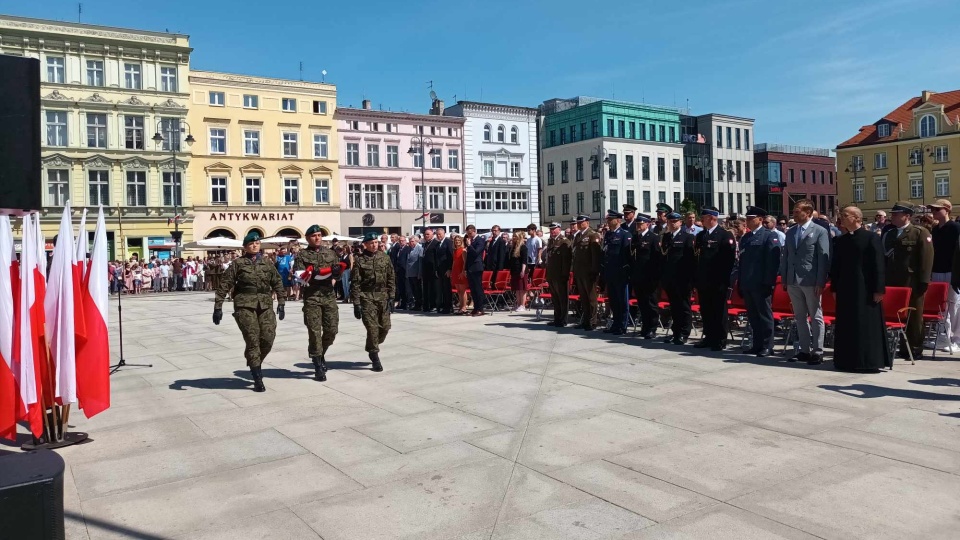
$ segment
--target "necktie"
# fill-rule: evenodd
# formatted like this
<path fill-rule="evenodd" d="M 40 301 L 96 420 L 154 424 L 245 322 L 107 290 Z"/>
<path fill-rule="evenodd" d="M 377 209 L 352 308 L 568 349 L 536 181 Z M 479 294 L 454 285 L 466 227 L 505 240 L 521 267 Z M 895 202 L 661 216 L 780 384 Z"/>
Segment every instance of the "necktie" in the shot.
<path fill-rule="evenodd" d="M 798 248 L 799 246 L 800 241 L 804 232 L 804 227 L 798 227 L 797 236 L 796 234 L 795 243 L 795 247 Z"/>

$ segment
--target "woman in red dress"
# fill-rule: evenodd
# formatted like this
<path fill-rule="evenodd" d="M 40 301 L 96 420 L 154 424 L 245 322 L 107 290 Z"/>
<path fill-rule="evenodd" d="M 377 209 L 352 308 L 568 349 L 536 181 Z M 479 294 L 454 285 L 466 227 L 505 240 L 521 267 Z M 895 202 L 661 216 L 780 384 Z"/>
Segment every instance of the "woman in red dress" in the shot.
<path fill-rule="evenodd" d="M 454 244 L 454 255 L 451 276 L 451 284 L 456 289 L 459 301 L 457 315 L 464 315 L 468 313 L 466 307 L 467 287 L 468 287 L 465 269 L 465 259 L 466 257 L 463 236 L 455 235 L 453 240 Z"/>

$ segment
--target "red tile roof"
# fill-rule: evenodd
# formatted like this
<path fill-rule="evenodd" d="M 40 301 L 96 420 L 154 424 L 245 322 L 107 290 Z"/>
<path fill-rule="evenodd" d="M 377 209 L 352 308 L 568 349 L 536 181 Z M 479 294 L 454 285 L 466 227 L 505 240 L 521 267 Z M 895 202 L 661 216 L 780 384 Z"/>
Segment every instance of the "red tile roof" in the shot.
<path fill-rule="evenodd" d="M 899 133 L 901 125 L 905 131 L 909 131 L 914 118 L 913 110 L 922 104 L 920 96 L 911 98 L 903 104 L 879 120 L 874 124 L 861 127 L 858 134 L 837 146 L 841 148 L 895 141 L 900 138 Z M 960 90 L 939 93 L 932 93 L 929 98 L 929 102 L 943 105 L 945 115 L 951 123 L 955 125 L 960 114 Z M 886 137 L 878 137 L 877 124 L 886 123 L 890 124 L 890 134 Z"/>

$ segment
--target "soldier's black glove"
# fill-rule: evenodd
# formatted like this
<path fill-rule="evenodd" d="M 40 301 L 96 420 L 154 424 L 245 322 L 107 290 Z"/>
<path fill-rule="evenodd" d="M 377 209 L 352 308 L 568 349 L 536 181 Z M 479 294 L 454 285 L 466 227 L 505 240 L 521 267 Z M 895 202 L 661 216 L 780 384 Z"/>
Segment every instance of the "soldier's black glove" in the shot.
<path fill-rule="evenodd" d="M 213 314 L 213 322 L 215 325 L 219 325 L 222 319 L 223 315 L 222 309 L 218 308 L 215 308 Z"/>
<path fill-rule="evenodd" d="M 331 278 L 334 279 L 340 279 L 342 272 L 342 271 L 341 267 L 339 263 L 336 263 L 330 267 L 331 269 Z"/>
<path fill-rule="evenodd" d="M 356 319 L 361 319 L 362 317 L 362 309 L 360 305 L 355 303 L 354 308 L 354 315 Z"/>
<path fill-rule="evenodd" d="M 394 313 L 395 311 L 395 305 L 394 298 L 388 296 L 387 300 L 390 313 Z"/>
<path fill-rule="evenodd" d="M 277 310 L 278 319 L 282 321 L 285 317 L 285 306 L 283 305 L 278 305 Z"/>
<path fill-rule="evenodd" d="M 917 295 L 921 295 L 925 294 L 928 288 L 929 283 L 919 283 L 915 288 L 916 293 Z"/>

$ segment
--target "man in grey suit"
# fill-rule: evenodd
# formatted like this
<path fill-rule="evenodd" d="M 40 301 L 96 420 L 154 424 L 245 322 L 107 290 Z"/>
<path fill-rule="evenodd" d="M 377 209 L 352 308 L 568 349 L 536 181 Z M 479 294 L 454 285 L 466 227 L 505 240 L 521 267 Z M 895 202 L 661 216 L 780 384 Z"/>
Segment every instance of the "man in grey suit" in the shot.
<path fill-rule="evenodd" d="M 790 362 L 805 361 L 811 365 L 822 364 L 824 324 L 821 306 L 821 295 L 826 284 L 830 268 L 830 245 L 829 232 L 812 221 L 813 203 L 805 199 L 795 202 L 793 214 L 796 225 L 787 230 L 780 265 L 780 274 L 782 278 L 782 287 L 789 293 L 798 330 L 800 352 L 789 360 Z"/>

